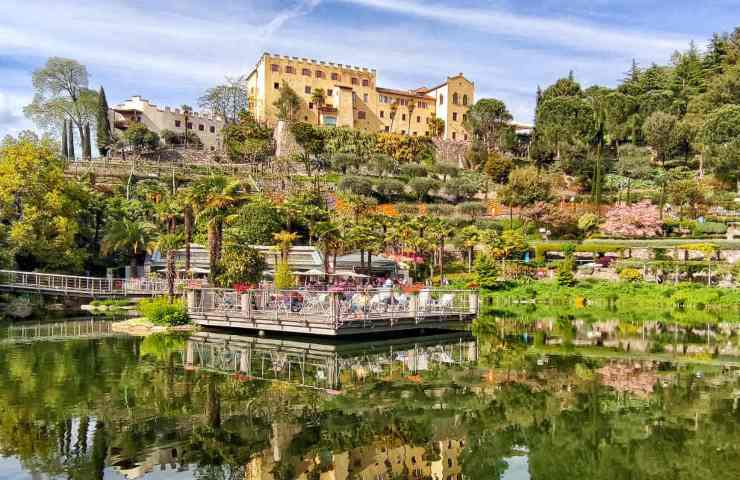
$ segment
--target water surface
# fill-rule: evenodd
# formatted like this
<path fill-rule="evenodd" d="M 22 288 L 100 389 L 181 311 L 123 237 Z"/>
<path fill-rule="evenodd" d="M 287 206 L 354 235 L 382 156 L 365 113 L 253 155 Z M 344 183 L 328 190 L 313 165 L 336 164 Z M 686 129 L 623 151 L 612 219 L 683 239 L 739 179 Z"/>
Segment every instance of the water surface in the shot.
<path fill-rule="evenodd" d="M 681 325 L 660 320 L 588 319 L 541 315 L 531 317 L 490 314 L 470 332 L 440 333 L 412 339 L 388 338 L 336 343 L 295 337 L 274 338 L 206 332 L 190 336 L 133 337 L 111 333 L 108 322 L 18 323 L 0 329 L 0 478 L 127 479 L 530 479 L 740 479 L 740 375 L 736 366 L 737 330 L 733 325 Z"/>

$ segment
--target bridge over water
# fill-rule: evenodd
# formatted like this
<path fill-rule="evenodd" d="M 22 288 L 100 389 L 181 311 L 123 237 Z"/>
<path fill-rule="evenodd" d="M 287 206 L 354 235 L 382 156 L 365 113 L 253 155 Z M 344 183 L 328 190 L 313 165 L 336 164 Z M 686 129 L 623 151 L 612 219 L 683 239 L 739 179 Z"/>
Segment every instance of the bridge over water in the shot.
<path fill-rule="evenodd" d="M 146 296 L 162 294 L 167 291 L 167 285 L 165 280 L 151 280 L 147 278 L 123 279 L 79 276 L 8 270 L 0 270 L 0 290 L 23 292 L 33 292 L 95 298 L 104 298 L 134 296 Z M 178 281 L 181 286 L 186 281 Z"/>
<path fill-rule="evenodd" d="M 90 320 L 74 320 L 55 322 L 34 323 L 24 322 L 18 325 L 12 325 L 7 328 L 5 338 L 0 340 L 0 344 L 10 344 L 29 343 L 43 341 L 62 341 L 78 339 L 95 339 L 116 336 L 121 334 L 113 331 L 111 327 L 113 322 L 88 319 Z"/>

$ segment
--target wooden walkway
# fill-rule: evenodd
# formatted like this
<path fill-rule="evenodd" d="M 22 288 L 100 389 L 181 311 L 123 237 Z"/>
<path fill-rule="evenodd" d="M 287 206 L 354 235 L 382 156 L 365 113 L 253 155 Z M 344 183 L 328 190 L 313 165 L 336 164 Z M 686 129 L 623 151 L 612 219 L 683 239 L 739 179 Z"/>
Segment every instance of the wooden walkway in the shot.
<path fill-rule="evenodd" d="M 473 290 L 427 289 L 413 295 L 382 289 L 347 292 L 337 292 L 294 290 L 252 290 L 240 293 L 233 290 L 217 289 L 192 289 L 187 292 L 189 314 L 194 323 L 204 326 L 212 326 L 254 330 L 332 336 L 339 336 L 421 329 L 450 329 L 471 322 L 478 312 L 478 292 Z"/>
<path fill-rule="evenodd" d="M 129 296 L 148 296 L 162 294 L 167 291 L 166 280 L 153 281 L 145 278 L 129 279 L 116 279 L 30 272 L 7 270 L 0 270 L 0 289 L 7 291 L 34 292 L 96 298 L 124 297 Z"/>

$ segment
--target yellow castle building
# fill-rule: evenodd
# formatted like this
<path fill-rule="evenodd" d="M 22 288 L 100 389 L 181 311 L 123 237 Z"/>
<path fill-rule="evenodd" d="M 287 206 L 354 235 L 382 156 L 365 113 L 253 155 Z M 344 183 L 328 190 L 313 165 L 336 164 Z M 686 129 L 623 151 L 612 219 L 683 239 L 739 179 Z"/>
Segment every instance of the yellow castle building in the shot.
<path fill-rule="evenodd" d="M 246 79 L 249 96 L 249 110 L 253 112 L 257 120 L 273 126 L 277 123 L 278 113 L 274 103 L 280 96 L 283 85 L 287 85 L 297 93 L 301 101 L 297 119 L 305 122 L 330 126 L 345 126 L 369 132 L 383 131 L 411 135 L 424 135 L 430 133 L 429 118 L 436 118 L 444 121 L 443 139 L 467 141 L 469 135 L 463 126 L 468 108 L 474 103 L 475 85 L 461 74 L 449 77 L 442 83 L 431 88 L 423 87 L 410 90 L 398 90 L 377 86 L 376 70 L 324 61 L 264 53 Z M 324 92 L 323 104 L 314 105 L 314 92 L 320 89 Z"/>

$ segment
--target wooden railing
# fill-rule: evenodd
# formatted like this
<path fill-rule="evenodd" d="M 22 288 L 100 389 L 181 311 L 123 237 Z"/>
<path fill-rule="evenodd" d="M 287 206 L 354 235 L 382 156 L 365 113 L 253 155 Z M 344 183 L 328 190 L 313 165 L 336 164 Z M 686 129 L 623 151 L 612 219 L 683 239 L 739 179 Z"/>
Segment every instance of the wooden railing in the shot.
<path fill-rule="evenodd" d="M 391 289 L 380 288 L 338 292 L 313 290 L 289 290 L 259 289 L 242 292 L 225 289 L 192 289 L 187 292 L 189 314 L 193 316 L 215 314 L 251 321 L 255 319 L 281 321 L 297 321 L 307 324 L 320 324 L 329 328 L 338 329 L 346 324 L 371 323 L 375 320 L 422 319 L 426 318 L 478 314 L 478 292 L 471 290 L 436 289 L 424 289 L 417 293 L 411 294 L 396 292 Z"/>
<path fill-rule="evenodd" d="M 16 290 L 45 292 L 52 293 L 84 295 L 94 297 L 98 296 L 129 295 L 150 295 L 161 294 L 167 291 L 167 285 L 166 280 L 142 278 L 124 279 L 78 276 L 46 273 L 4 270 L 0 270 L 0 287 Z M 176 280 L 176 288 L 180 290 L 191 285 L 187 280 Z"/>

